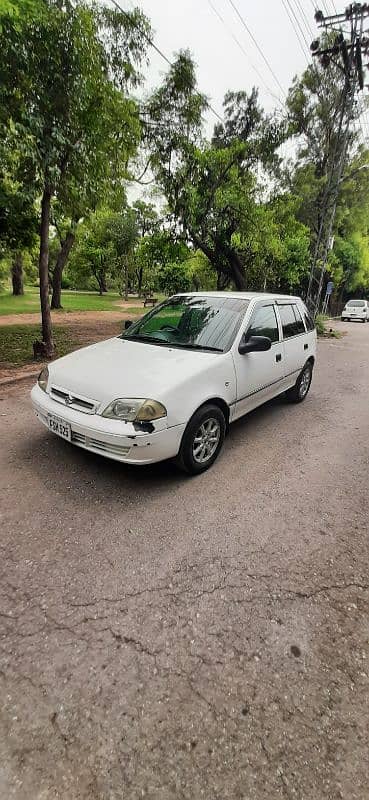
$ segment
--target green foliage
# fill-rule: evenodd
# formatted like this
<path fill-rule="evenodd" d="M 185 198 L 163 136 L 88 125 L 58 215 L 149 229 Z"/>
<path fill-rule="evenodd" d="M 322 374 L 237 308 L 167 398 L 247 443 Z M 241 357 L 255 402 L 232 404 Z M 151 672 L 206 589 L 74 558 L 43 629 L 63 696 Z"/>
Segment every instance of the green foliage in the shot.
<path fill-rule="evenodd" d="M 347 294 L 353 292 L 365 293 L 369 288 L 369 242 L 368 235 L 364 235 L 359 232 L 355 232 L 345 239 L 337 236 L 334 246 L 334 250 L 331 268 L 332 274 L 336 287 Z"/>
<path fill-rule="evenodd" d="M 67 274 L 70 285 L 79 288 L 92 288 L 91 277 L 95 281 L 100 292 L 106 292 L 108 285 L 117 286 L 122 294 L 127 282 L 134 283 L 134 249 L 137 242 L 138 234 L 136 214 L 133 209 L 125 209 L 123 213 L 112 212 L 108 209 L 102 209 L 94 213 L 81 227 L 77 235 L 76 245 L 71 255 Z"/>
<path fill-rule="evenodd" d="M 171 264 L 171 270 L 176 268 L 175 266 L 185 260 L 188 254 L 188 249 L 182 241 L 175 238 L 171 231 L 161 229 L 157 224 L 151 234 L 142 237 L 138 244 L 135 254 L 135 259 L 138 288 L 140 271 L 142 269 L 142 290 L 146 293 L 159 290 L 165 291 L 163 287 L 162 280 L 163 271 L 165 272 L 167 266 Z"/>
<path fill-rule="evenodd" d="M 21 31 L 14 29 L 11 21 L 5 20 L 1 44 L 0 73 L 2 78 L 0 94 L 3 122 L 14 134 L 23 157 L 23 180 L 38 184 L 40 191 L 46 185 L 65 205 L 87 201 L 92 202 L 102 184 L 113 177 L 118 152 L 126 157 L 134 152 L 140 134 L 136 104 L 121 92 L 139 79 L 133 63 L 143 60 L 143 32 L 147 30 L 146 20 L 138 11 L 124 18 L 121 14 L 97 9 L 83 2 L 62 5 L 51 0 L 44 0 L 48 12 L 36 21 L 24 16 Z M 132 27 L 133 17 L 138 27 L 135 34 Z"/>
<path fill-rule="evenodd" d="M 68 270 L 68 277 L 72 286 L 76 288 L 89 288 L 91 284 L 92 277 L 100 293 L 107 291 L 107 285 L 111 280 L 115 265 L 115 251 L 109 228 L 109 224 L 111 220 L 111 213 L 107 210 L 101 210 L 92 215 L 86 223 L 82 225 L 78 233 L 75 248 L 71 255 Z"/>
<path fill-rule="evenodd" d="M 19 156 L 11 178 L 24 192 L 41 196 L 40 243 L 39 265 L 43 339 L 50 357 L 53 351 L 52 332 L 47 288 L 48 278 L 48 246 L 50 213 L 60 208 L 62 217 L 69 217 L 71 226 L 95 208 L 114 189 L 114 194 L 124 198 L 123 180 L 127 174 L 127 160 L 135 153 L 140 137 L 140 125 L 137 104 L 129 94 L 140 79 L 138 69 L 145 55 L 146 38 L 149 30 L 147 20 L 139 10 L 125 13 L 79 0 L 64 3 L 59 0 L 41 0 L 43 13 L 36 16 L 25 14 L 17 18 L 8 12 L 0 16 L 0 140 L 11 141 Z"/>
<path fill-rule="evenodd" d="M 165 265 L 160 271 L 158 278 L 158 287 L 168 296 L 176 294 L 180 292 L 186 292 L 191 291 L 191 278 L 186 267 L 186 263 L 182 262 L 183 263 L 173 262 L 175 263 Z"/>
<path fill-rule="evenodd" d="M 217 286 L 217 279 L 216 274 L 209 260 L 201 250 L 197 250 L 193 254 L 188 256 L 185 263 L 187 273 L 191 281 L 192 286 L 194 291 L 209 291 L 216 290 Z"/>
<path fill-rule="evenodd" d="M 193 245 L 204 254 L 216 272 L 218 288 L 224 288 L 232 283 L 239 289 L 246 289 L 260 282 L 260 267 L 271 269 L 271 252 L 274 246 L 269 234 L 270 211 L 259 202 L 257 182 L 254 169 L 258 164 L 270 169 L 279 165 L 277 149 L 285 135 L 284 127 L 273 118 L 267 117 L 259 106 L 256 89 L 248 96 L 245 92 L 227 93 L 224 105 L 225 124 L 216 126 L 212 144 L 203 141 L 201 124 L 205 101 L 197 92 L 193 65 L 188 54 L 182 53 L 169 71 L 162 87 L 156 92 L 148 105 L 150 120 L 148 139 L 152 151 L 151 164 L 159 184 L 166 197 L 172 215 Z M 158 110 L 162 106 L 166 124 L 161 125 Z"/>
<path fill-rule="evenodd" d="M 9 279 L 10 265 L 10 258 L 0 258 L 0 292 L 3 291 L 7 284 Z"/>

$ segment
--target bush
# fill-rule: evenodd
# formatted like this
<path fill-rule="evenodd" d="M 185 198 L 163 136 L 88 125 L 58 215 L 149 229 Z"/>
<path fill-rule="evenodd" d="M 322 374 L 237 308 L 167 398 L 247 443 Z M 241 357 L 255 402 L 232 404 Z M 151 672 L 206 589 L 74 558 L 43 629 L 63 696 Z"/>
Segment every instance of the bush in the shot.
<path fill-rule="evenodd" d="M 71 282 L 67 275 L 64 275 L 63 273 L 61 283 L 61 288 L 64 289 L 70 289 L 71 287 Z"/>
<path fill-rule="evenodd" d="M 191 286 L 192 282 L 187 269 L 184 263 L 177 263 L 175 262 L 162 268 L 158 276 L 158 287 L 165 295 L 170 296 L 178 293 L 191 291 Z"/>
<path fill-rule="evenodd" d="M 325 323 L 327 319 L 326 315 L 318 314 L 315 320 L 316 329 L 319 336 L 322 336 L 326 334 L 326 328 Z"/>

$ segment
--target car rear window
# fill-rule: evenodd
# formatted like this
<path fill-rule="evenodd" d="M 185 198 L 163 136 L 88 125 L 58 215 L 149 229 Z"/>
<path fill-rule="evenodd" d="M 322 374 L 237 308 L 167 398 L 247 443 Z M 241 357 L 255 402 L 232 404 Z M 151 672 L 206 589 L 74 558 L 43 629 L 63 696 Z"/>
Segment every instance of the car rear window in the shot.
<path fill-rule="evenodd" d="M 315 324 L 313 319 L 310 313 L 304 303 L 302 303 L 302 307 L 303 311 L 305 324 L 307 332 L 308 331 L 313 331 L 315 328 Z"/>
<path fill-rule="evenodd" d="M 299 321 L 294 309 L 298 311 L 295 304 L 284 304 L 279 306 L 279 311 L 282 323 L 283 337 L 285 339 L 298 335 L 305 332 L 305 330 L 300 314 L 300 319 Z"/>
<path fill-rule="evenodd" d="M 295 317 L 298 330 L 298 333 L 305 333 L 305 328 L 303 320 L 301 314 L 297 305 L 293 305 L 293 309 Z"/>
<path fill-rule="evenodd" d="M 366 304 L 367 303 L 363 300 L 350 300 L 347 304 L 348 307 L 364 307 Z"/>

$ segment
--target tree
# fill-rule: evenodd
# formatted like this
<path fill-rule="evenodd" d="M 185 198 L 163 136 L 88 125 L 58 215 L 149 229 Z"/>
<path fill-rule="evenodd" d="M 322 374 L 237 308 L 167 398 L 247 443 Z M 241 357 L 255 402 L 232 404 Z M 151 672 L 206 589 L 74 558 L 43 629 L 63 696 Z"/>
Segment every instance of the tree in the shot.
<path fill-rule="evenodd" d="M 145 269 L 148 265 L 146 257 L 147 253 L 141 243 L 146 241 L 146 237 L 150 237 L 154 231 L 158 229 L 158 215 L 154 205 L 151 203 L 146 203 L 142 200 L 138 200 L 133 204 L 133 208 L 136 218 L 136 223 L 139 240 L 138 248 L 136 248 L 135 259 L 137 283 L 137 289 L 139 297 L 141 297 L 143 285 Z"/>
<path fill-rule="evenodd" d="M 289 135 L 297 139 L 297 157 L 295 165 L 289 163 L 285 175 L 285 184 L 290 191 L 301 198 L 300 207 L 298 211 L 299 219 L 310 228 L 312 233 L 311 244 L 312 252 L 315 247 L 315 243 L 334 188 L 330 183 L 330 177 L 332 170 L 336 165 L 341 142 L 344 135 L 345 123 L 341 126 L 339 113 L 344 87 L 344 76 L 342 70 L 332 61 L 328 67 L 322 67 L 318 61 L 308 67 L 300 78 L 296 78 L 288 94 L 287 105 L 289 128 Z M 349 130 L 349 144 L 348 148 L 349 158 L 353 154 L 357 137 L 353 121 Z"/>
<path fill-rule="evenodd" d="M 167 295 L 173 295 L 182 292 L 187 292 L 191 290 L 191 277 L 187 268 L 186 262 L 176 262 L 166 265 L 162 268 L 158 277 L 159 288 Z"/>
<path fill-rule="evenodd" d="M 194 66 L 188 53 L 181 53 L 169 71 L 162 87 L 153 94 L 147 108 L 149 119 L 146 135 L 151 151 L 151 167 L 166 198 L 175 222 L 184 238 L 188 240 L 208 258 L 218 274 L 218 288 L 224 288 L 232 282 L 240 291 L 248 288 L 249 249 L 247 245 L 259 215 L 255 167 L 259 162 L 267 169 L 278 163 L 276 152 L 285 134 L 284 127 L 266 115 L 258 106 L 256 89 L 249 97 L 243 92 L 227 94 L 224 108 L 225 124 L 216 126 L 212 144 L 206 143 L 202 137 L 202 115 L 206 107 L 206 99 L 198 93 Z"/>
<path fill-rule="evenodd" d="M 58 237 L 59 245 L 52 271 L 52 275 L 51 280 L 52 288 L 51 309 L 62 309 L 61 299 L 62 279 L 63 272 L 76 238 L 76 232 L 80 216 L 76 215 L 69 220 L 67 226 L 59 224 L 55 225 Z"/>
<path fill-rule="evenodd" d="M 100 295 L 106 292 L 108 281 L 114 270 L 116 255 L 110 231 L 111 211 L 101 210 L 94 214 L 80 229 L 75 250 L 71 259 L 69 274 L 73 282 L 78 285 L 85 284 L 93 277 Z"/>
<path fill-rule="evenodd" d="M 118 273 L 118 278 L 122 291 L 124 286 L 125 301 L 128 299 L 130 275 L 134 265 L 134 249 L 138 239 L 138 234 L 137 215 L 134 209 L 128 208 L 125 213 L 112 215 L 107 226 L 107 233 L 110 237 L 115 255 L 115 268 Z"/>
<path fill-rule="evenodd" d="M 139 78 L 135 65 L 141 63 L 144 53 L 144 42 L 149 26 L 140 11 L 129 13 L 94 7 L 87 3 L 52 0 L 42 0 L 43 13 L 38 17 L 27 16 L 14 23 L 14 17 L 2 15 L 0 66 L 1 83 L 0 98 L 3 125 L 14 128 L 23 155 L 22 176 L 24 186 L 36 185 L 41 197 L 39 269 L 43 348 L 46 356 L 51 357 L 54 351 L 48 293 L 49 285 L 48 245 L 52 204 L 56 197 L 62 202 L 80 190 L 88 200 L 89 208 L 92 196 L 97 194 L 101 177 L 108 175 L 113 180 L 120 182 L 129 156 L 135 151 L 140 131 L 136 104 L 124 94 L 128 87 L 136 84 Z"/>
<path fill-rule="evenodd" d="M 217 283 L 216 274 L 209 260 L 200 249 L 188 254 L 186 261 L 186 269 L 195 290 L 196 291 L 209 291 L 217 289 Z"/>

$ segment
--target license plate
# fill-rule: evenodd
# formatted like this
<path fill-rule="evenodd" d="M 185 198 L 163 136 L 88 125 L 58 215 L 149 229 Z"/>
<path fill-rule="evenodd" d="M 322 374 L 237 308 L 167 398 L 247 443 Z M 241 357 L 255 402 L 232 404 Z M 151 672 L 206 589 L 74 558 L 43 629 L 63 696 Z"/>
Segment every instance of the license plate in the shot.
<path fill-rule="evenodd" d="M 66 422 L 62 419 L 53 415 L 48 414 L 48 426 L 51 431 L 61 437 L 71 442 L 71 428 L 70 424 Z"/>

